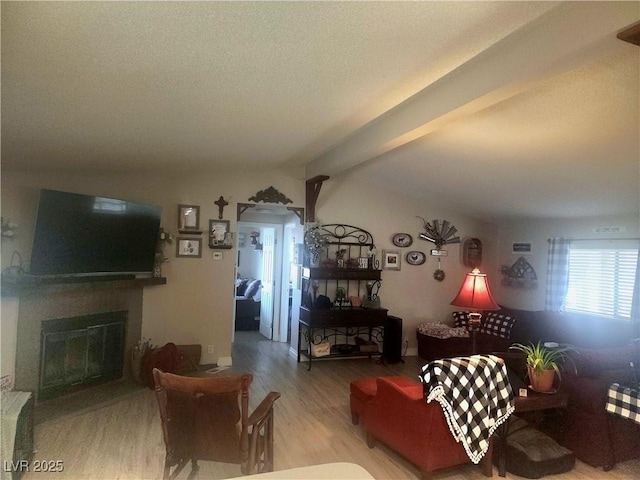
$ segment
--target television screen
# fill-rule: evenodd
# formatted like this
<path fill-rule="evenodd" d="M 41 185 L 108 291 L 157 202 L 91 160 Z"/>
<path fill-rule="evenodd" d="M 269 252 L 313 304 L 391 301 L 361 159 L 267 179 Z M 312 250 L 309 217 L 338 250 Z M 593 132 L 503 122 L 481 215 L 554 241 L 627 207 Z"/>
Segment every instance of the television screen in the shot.
<path fill-rule="evenodd" d="M 116 273 L 140 273 L 152 271 L 161 218 L 161 207 L 122 200 L 42 189 L 38 210 L 29 273 L 35 275 L 58 275 Z"/>

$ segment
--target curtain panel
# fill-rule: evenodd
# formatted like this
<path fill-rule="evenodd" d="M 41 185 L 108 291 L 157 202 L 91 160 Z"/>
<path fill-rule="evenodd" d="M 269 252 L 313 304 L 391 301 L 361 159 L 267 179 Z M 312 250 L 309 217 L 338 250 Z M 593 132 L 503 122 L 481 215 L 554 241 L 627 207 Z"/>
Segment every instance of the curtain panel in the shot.
<path fill-rule="evenodd" d="M 640 334 L 640 248 L 638 251 L 638 258 L 636 270 L 636 274 L 634 287 L 632 304 L 631 311 L 631 322 L 636 324 L 636 331 L 639 336 Z"/>
<path fill-rule="evenodd" d="M 556 237 L 549 240 L 549 245 L 547 265 L 547 276 L 546 291 L 545 310 L 550 311 L 560 311 L 563 304 L 567 289 L 568 281 L 569 259 L 569 248 L 571 240 L 559 237 Z"/>

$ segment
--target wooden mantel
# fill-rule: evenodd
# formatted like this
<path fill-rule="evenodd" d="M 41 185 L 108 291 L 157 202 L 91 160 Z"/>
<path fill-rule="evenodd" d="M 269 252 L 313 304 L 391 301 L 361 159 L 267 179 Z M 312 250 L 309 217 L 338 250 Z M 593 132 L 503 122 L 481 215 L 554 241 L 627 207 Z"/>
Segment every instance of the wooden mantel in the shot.
<path fill-rule="evenodd" d="M 112 279 L 98 278 L 89 276 L 85 277 L 72 277 L 55 279 L 44 277 L 41 278 L 33 276 L 26 275 L 16 277 L 2 278 L 1 287 L 1 291 L 2 297 L 18 297 L 28 295 L 50 295 L 58 293 L 76 290 L 120 289 L 141 288 L 149 286 L 162 285 L 167 284 L 166 277 L 161 277 L 129 278 L 125 276 L 117 276 Z"/>

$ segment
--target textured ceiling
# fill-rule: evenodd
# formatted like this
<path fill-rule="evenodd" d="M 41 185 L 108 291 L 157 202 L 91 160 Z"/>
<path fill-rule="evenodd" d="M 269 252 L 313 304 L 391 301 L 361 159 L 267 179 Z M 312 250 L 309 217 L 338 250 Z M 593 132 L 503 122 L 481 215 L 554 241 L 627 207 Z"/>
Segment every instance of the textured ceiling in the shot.
<path fill-rule="evenodd" d="M 565 4 L 546 2 L 2 2 L 2 168 L 144 171 L 210 170 L 224 168 L 281 168 L 306 164 L 308 175 L 358 169 L 364 179 L 413 196 L 418 201 L 440 196 L 482 218 L 559 216 L 638 213 L 640 199 L 639 48 L 615 39 L 616 32 L 640 19 L 640 2 Z"/>

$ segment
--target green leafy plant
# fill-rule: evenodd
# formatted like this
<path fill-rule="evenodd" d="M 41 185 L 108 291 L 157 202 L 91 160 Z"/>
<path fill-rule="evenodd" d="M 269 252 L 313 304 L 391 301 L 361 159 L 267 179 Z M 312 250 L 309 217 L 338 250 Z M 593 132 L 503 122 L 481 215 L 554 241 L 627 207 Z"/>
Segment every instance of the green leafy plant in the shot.
<path fill-rule="evenodd" d="M 534 372 L 540 372 L 546 370 L 554 370 L 560 378 L 560 369 L 563 368 L 566 360 L 573 361 L 567 354 L 576 350 L 570 347 L 545 347 L 540 341 L 536 344 L 532 344 L 524 345 L 519 343 L 515 343 L 509 348 L 523 352 L 526 356 L 527 366 L 531 368 Z"/>

